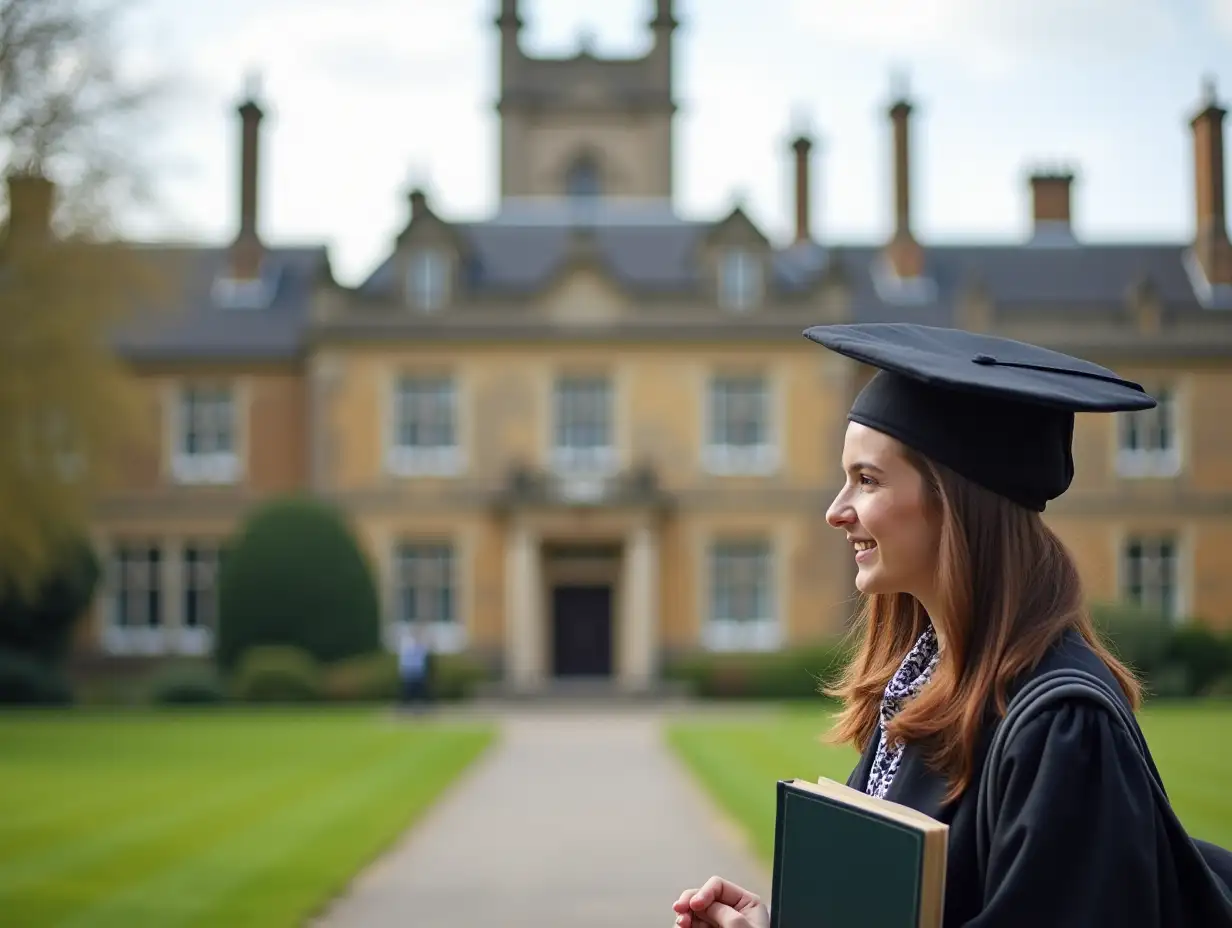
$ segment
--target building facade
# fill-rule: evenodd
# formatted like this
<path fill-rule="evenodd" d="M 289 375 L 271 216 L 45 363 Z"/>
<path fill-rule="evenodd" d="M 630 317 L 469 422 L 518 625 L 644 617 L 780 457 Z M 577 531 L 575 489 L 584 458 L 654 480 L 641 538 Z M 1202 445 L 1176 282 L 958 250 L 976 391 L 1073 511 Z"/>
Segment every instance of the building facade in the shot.
<path fill-rule="evenodd" d="M 441 215 L 422 189 L 409 193 L 406 224 L 379 265 L 355 288 L 334 280 L 326 247 L 282 248 L 262 237 L 257 209 L 262 111 L 256 99 L 242 104 L 238 233 L 223 247 L 147 246 L 182 269 L 182 298 L 169 314 L 121 333 L 116 346 L 148 388 L 151 442 L 99 506 L 94 536 L 109 568 L 81 648 L 105 656 L 209 652 L 219 546 L 262 498 L 305 491 L 333 501 L 347 513 L 374 567 L 388 624 L 422 622 L 440 650 L 469 650 L 492 661 L 512 689 L 535 690 L 565 676 L 605 677 L 630 690 L 652 685 L 665 654 L 696 649 L 774 649 L 840 632 L 853 611 L 852 553 L 824 515 L 843 478 L 839 462 L 847 407 L 870 371 L 806 342 L 801 330 L 819 322 L 907 320 L 1005 334 L 1082 355 L 1141 381 L 1160 401 L 1157 410 L 1120 416 L 1080 416 L 1075 433 L 1076 481 L 1045 516 L 1075 552 L 1093 600 L 1140 600 L 1180 620 L 1232 625 L 1232 270 L 1224 211 L 1222 111 L 1210 93 L 1193 119 L 1195 240 L 1111 245 L 1079 240 L 1070 225 L 1071 174 L 1030 175 L 1035 224 L 1029 239 L 1013 245 L 936 246 L 917 239 L 912 224 L 910 101 L 897 98 L 886 114 L 894 182 L 894 233 L 880 246 L 821 240 L 809 227 L 810 139 L 795 140 L 796 224 L 789 242 L 778 245 L 737 206 L 721 217 L 685 218 L 673 203 L 672 2 L 657 0 L 650 23 L 654 46 L 642 59 L 530 58 L 520 49 L 517 0 L 502 0 L 495 24 L 500 33 L 500 201 L 491 215 L 472 221 Z"/>

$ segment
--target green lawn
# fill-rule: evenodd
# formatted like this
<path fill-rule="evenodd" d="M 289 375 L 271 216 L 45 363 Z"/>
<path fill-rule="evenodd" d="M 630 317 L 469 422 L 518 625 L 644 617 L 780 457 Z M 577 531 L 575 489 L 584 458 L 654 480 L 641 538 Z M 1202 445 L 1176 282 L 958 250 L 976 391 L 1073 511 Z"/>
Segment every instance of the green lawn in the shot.
<path fill-rule="evenodd" d="M 263 926 L 293 926 L 344 888 L 350 878 L 396 838 L 493 740 L 492 728 L 396 720 L 381 711 L 270 711 L 137 712 L 117 715 L 65 712 L 0 714 L 0 922 L 17 926 Z"/>
<path fill-rule="evenodd" d="M 828 706 L 818 704 L 810 706 L 788 705 L 766 718 L 685 720 L 670 725 L 667 732 L 668 742 L 715 800 L 744 829 L 756 853 L 768 864 L 772 859 L 775 804 L 774 782 L 779 779 L 828 777 L 844 782 L 857 759 L 854 750 L 819 744 L 819 737 L 829 727 Z M 1226 787 L 1232 780 L 1232 702 L 1157 704 L 1144 709 L 1139 718 L 1179 818 L 1193 835 L 1232 848 L 1232 795 Z"/>

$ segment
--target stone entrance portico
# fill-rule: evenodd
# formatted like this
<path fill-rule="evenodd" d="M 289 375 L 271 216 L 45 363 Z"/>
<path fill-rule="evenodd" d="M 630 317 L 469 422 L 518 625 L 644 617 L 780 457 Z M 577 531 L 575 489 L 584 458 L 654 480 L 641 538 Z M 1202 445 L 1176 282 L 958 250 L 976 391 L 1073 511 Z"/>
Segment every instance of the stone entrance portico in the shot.
<path fill-rule="evenodd" d="M 530 693 L 546 688 L 556 673 L 553 663 L 553 588 L 575 584 L 611 587 L 611 677 L 620 690 L 636 692 L 651 688 L 656 677 L 660 614 L 660 559 L 661 507 L 649 498 L 618 500 L 606 492 L 593 502 L 582 503 L 546 498 L 533 505 L 513 505 L 506 510 L 505 664 L 507 685 L 515 692 Z"/>

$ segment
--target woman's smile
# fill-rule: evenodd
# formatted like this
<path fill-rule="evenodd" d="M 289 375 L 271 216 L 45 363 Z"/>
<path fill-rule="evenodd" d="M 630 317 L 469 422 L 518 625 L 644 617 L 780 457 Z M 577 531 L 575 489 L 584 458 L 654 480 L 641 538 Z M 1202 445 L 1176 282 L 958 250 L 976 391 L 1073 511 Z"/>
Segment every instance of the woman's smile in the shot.
<path fill-rule="evenodd" d="M 877 546 L 876 542 L 872 540 L 859 540 L 853 539 L 851 542 L 855 551 L 855 559 L 858 563 L 862 563 L 866 562 L 874 557 Z"/>

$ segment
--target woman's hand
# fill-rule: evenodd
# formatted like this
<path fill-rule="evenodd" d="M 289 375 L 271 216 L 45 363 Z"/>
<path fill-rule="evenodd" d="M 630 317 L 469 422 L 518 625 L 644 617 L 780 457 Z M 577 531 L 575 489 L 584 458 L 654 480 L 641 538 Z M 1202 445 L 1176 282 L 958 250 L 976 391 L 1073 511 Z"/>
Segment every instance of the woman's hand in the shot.
<path fill-rule="evenodd" d="M 768 911 L 758 896 L 734 884 L 714 876 L 698 889 L 685 890 L 672 907 L 677 914 L 676 925 L 680 928 L 701 928 L 706 925 L 715 928 L 768 928 L 770 922 Z"/>

